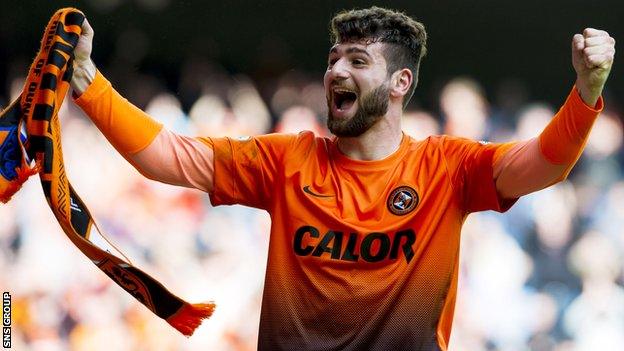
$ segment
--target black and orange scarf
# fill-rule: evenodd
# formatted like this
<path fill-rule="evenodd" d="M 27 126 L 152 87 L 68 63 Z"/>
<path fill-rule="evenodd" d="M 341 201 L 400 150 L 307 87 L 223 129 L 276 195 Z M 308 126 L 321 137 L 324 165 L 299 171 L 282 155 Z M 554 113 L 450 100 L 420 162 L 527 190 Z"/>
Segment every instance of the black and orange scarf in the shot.
<path fill-rule="evenodd" d="M 29 176 L 38 173 L 48 203 L 63 230 L 75 246 L 116 283 L 154 313 L 185 335 L 190 336 L 201 323 L 202 319 L 210 317 L 214 309 L 214 304 L 190 304 L 171 293 L 160 283 L 136 267 L 120 252 L 113 254 L 114 249 L 98 247 L 92 239 L 97 236 L 106 239 L 99 231 L 90 213 L 67 179 L 63 161 L 58 111 L 69 88 L 72 75 L 73 52 L 81 33 L 81 26 L 85 18 L 81 11 L 71 8 L 64 8 L 54 14 L 46 27 L 39 52 L 31 66 L 21 95 L 0 114 L 0 201 L 6 203 Z M 26 135 L 21 133 L 25 129 Z"/>

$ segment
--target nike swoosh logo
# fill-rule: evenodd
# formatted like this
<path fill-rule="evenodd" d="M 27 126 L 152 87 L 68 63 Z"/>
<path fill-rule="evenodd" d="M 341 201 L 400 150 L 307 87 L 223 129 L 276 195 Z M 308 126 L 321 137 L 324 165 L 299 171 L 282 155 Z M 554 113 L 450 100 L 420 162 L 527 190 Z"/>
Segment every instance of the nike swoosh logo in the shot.
<path fill-rule="evenodd" d="M 303 189 L 304 192 L 313 196 L 321 198 L 326 198 L 335 197 L 332 195 L 327 195 L 317 194 L 313 192 L 310 190 L 310 186 L 304 186 Z"/>

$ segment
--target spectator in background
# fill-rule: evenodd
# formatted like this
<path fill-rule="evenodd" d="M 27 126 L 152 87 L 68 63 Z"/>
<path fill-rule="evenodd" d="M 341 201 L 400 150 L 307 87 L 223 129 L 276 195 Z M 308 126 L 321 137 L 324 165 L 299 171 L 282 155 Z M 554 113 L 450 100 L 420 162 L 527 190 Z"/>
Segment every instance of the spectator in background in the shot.
<path fill-rule="evenodd" d="M 572 249 L 569 257 L 571 266 L 579 275 L 583 282 L 583 292 L 574 300 L 565 314 L 564 319 L 566 331 L 576 342 L 575 350 L 619 350 L 624 343 L 624 289 L 615 283 L 622 272 L 624 252 L 609 238 L 598 232 L 586 232 Z"/>
<path fill-rule="evenodd" d="M 488 105 L 482 88 L 476 81 L 470 78 L 459 77 L 452 80 L 445 85 L 442 90 L 440 96 L 440 109 L 445 120 L 444 133 L 447 134 L 462 137 L 474 140 L 483 140 L 487 139 L 488 133 Z"/>
<path fill-rule="evenodd" d="M 440 131 L 440 127 L 439 123 L 432 114 L 422 110 L 411 111 L 407 110 L 402 117 L 402 127 L 404 132 L 418 140 L 422 140 L 431 135 L 437 135 Z"/>
<path fill-rule="evenodd" d="M 283 112 L 278 121 L 275 128 L 275 132 L 280 133 L 298 133 L 307 130 L 314 132 L 317 136 L 325 136 L 328 134 L 325 128 L 320 124 L 318 119 L 313 110 L 304 106 L 292 106 Z"/>

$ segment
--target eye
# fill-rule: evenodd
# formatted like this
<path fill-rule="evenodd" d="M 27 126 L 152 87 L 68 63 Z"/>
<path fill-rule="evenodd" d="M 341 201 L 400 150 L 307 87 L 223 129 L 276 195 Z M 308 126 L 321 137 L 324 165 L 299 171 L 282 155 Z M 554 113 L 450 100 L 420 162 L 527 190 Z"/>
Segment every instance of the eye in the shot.
<path fill-rule="evenodd" d="M 356 58 L 352 60 L 352 64 L 357 66 L 361 66 L 366 64 L 366 61 L 362 59 L 358 58 Z"/>
<path fill-rule="evenodd" d="M 337 59 L 336 58 L 332 58 L 328 60 L 328 68 L 331 68 L 337 61 Z"/>

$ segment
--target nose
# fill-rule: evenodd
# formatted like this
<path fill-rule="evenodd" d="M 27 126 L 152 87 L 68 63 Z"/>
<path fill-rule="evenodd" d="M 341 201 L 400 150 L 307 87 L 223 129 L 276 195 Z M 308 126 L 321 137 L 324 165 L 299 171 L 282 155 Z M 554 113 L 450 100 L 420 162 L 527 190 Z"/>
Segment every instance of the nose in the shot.
<path fill-rule="evenodd" d="M 332 65 L 328 72 L 330 80 L 334 81 L 341 81 L 347 79 L 349 76 L 349 72 L 347 68 L 346 62 L 347 61 L 343 59 L 339 59 Z"/>

